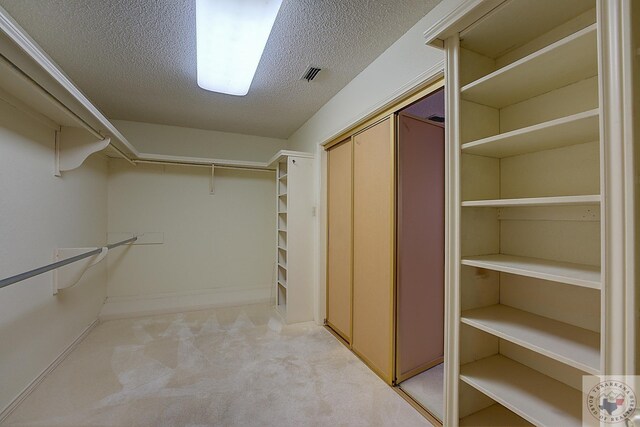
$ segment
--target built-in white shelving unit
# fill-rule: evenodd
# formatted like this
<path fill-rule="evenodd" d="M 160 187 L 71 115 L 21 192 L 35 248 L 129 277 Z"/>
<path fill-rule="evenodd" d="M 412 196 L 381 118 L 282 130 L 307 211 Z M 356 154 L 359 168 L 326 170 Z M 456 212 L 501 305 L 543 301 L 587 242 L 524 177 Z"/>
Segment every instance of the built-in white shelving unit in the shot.
<path fill-rule="evenodd" d="M 269 164 L 276 167 L 276 203 L 277 208 L 276 231 L 277 236 L 276 251 L 276 279 L 274 284 L 276 293 L 276 307 L 278 311 L 288 323 L 313 320 L 313 247 L 313 200 L 311 195 L 313 159 L 309 153 L 287 152 L 279 152 Z"/>
<path fill-rule="evenodd" d="M 624 316 L 612 311 L 612 297 L 629 285 L 612 278 L 614 269 L 619 278 L 626 265 L 611 256 L 611 248 L 624 253 L 623 234 L 612 225 L 612 215 L 621 220 L 626 205 L 614 183 L 616 172 L 625 170 L 621 148 L 625 137 L 619 133 L 621 101 L 629 93 L 615 64 L 620 51 L 611 48 L 626 43 L 620 17 L 629 15 L 628 5 L 618 0 L 488 0 L 481 2 L 467 1 L 450 10 L 425 33 L 429 42 L 446 50 L 446 89 L 449 180 L 449 239 L 447 299 L 450 303 L 447 316 L 445 425 L 512 425 L 581 426 L 582 376 L 623 370 L 623 345 L 612 325 L 625 325 Z M 620 298 L 616 306 L 621 311 L 626 303 Z"/>

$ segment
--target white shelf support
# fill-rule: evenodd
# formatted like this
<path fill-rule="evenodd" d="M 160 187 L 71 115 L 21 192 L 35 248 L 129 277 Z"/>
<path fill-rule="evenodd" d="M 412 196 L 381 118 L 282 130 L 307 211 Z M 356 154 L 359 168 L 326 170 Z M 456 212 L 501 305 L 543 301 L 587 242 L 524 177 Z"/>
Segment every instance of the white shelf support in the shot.
<path fill-rule="evenodd" d="M 55 131 L 55 170 L 54 175 L 59 177 L 63 172 L 72 170 L 80 167 L 89 156 L 108 147 L 110 143 L 110 138 L 106 137 L 101 140 L 97 140 L 95 136 L 83 129 L 79 128 L 62 126 L 60 131 Z"/>
<path fill-rule="evenodd" d="M 101 261 L 105 258 L 108 251 L 108 247 L 102 247 L 102 251 L 95 255 L 62 267 L 58 268 L 53 271 L 53 294 L 56 295 L 60 290 L 70 288 L 76 285 L 80 280 L 88 269 Z M 99 248 L 94 247 L 92 248 L 59 248 L 55 250 L 54 260 L 59 261 L 91 251 Z"/>
<path fill-rule="evenodd" d="M 215 164 L 211 164 L 211 168 L 210 185 L 210 195 L 215 195 Z"/>
<path fill-rule="evenodd" d="M 604 204 L 602 212 L 603 222 L 601 233 L 605 237 L 602 249 L 603 281 L 605 288 L 602 296 L 603 304 L 602 345 L 604 349 L 603 371 L 607 374 L 633 374 L 637 372 L 635 336 L 637 332 L 637 314 L 635 264 L 637 255 L 633 240 L 635 235 L 634 206 L 634 150 L 639 149 L 635 146 L 633 123 L 633 83 L 631 1 L 626 0 L 597 1 L 600 30 L 599 46 L 600 64 L 600 99 L 602 104 L 601 127 L 601 150 L 602 168 L 601 183 Z"/>

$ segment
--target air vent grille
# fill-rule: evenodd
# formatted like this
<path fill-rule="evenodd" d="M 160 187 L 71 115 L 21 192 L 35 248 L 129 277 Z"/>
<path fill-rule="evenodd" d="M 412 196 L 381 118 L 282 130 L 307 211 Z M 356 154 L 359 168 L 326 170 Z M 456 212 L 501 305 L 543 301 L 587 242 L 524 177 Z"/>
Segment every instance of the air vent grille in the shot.
<path fill-rule="evenodd" d="M 320 68 L 316 67 L 310 66 L 307 70 L 302 77 L 302 79 L 306 80 L 309 82 L 313 80 L 318 74 L 321 70 Z"/>

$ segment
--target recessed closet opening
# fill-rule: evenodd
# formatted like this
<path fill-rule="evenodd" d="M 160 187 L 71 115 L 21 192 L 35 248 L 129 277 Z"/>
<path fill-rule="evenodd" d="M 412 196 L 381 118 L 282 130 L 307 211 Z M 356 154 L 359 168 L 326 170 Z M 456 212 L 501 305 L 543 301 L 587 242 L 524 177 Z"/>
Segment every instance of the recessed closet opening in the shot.
<path fill-rule="evenodd" d="M 373 119 L 346 133 L 325 147 L 327 151 L 327 306 L 326 325 L 370 368 L 434 423 L 443 422 L 443 396 L 445 227 L 444 81 L 440 81 L 416 93 Z"/>
<path fill-rule="evenodd" d="M 396 363 L 397 381 L 402 390 L 439 420 L 443 420 L 444 291 L 444 89 L 440 89 L 398 112 L 397 151 L 397 286 L 397 328 Z"/>

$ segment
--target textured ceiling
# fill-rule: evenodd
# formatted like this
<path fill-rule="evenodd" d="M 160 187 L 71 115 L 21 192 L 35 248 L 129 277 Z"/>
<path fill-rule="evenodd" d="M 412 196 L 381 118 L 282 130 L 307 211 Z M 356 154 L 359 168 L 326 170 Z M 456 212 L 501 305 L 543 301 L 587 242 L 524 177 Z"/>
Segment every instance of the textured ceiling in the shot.
<path fill-rule="evenodd" d="M 110 118 L 284 138 L 288 137 L 325 103 L 441 0 L 284 0 L 248 96 L 237 97 L 204 91 L 196 85 L 195 20 L 194 0 L 0 0 L 0 3 L 104 113 Z M 311 84 L 299 79 L 309 65 L 320 66 L 323 70 Z"/>

